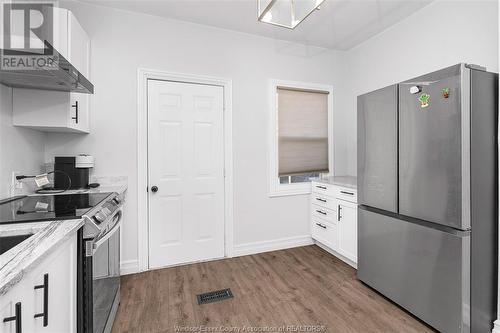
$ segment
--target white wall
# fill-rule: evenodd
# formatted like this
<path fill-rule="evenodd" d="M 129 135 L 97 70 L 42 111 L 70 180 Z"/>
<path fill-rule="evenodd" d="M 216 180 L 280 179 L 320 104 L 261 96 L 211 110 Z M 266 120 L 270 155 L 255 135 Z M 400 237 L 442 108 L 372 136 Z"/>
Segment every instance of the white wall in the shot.
<path fill-rule="evenodd" d="M 187 23 L 127 12 L 86 4 L 70 2 L 61 4 L 71 9 L 90 35 L 92 41 L 91 62 L 91 75 L 96 92 L 91 101 L 92 115 L 91 124 L 92 134 L 85 136 L 62 134 L 49 134 L 47 140 L 46 155 L 49 160 L 58 154 L 90 153 L 96 157 L 95 175 L 125 174 L 129 176 L 129 187 L 123 241 L 123 260 L 130 266 L 137 257 L 137 225 L 147 221 L 137 221 L 137 190 L 137 176 L 136 122 L 137 116 L 137 68 L 142 67 L 152 69 L 230 78 L 233 83 L 234 214 L 234 241 L 236 247 L 269 240 L 309 236 L 309 196 L 268 198 L 268 142 L 267 123 L 268 119 L 267 88 L 269 78 L 331 84 L 335 88 L 340 82 L 335 66 L 338 57 L 337 53 L 323 49 L 301 46 L 260 37 Z"/>
<path fill-rule="evenodd" d="M 346 121 L 336 134 L 340 137 L 348 137 L 345 148 L 348 156 L 347 173 L 356 175 L 356 97 L 364 93 L 461 62 L 483 65 L 490 71 L 498 72 L 498 1 L 459 1 L 437 0 L 417 12 L 411 16 L 374 37 L 347 52 L 343 60 L 343 67 L 346 71 L 342 76 L 342 83 L 347 85 L 347 94 L 341 96 L 339 102 L 340 116 Z"/>
<path fill-rule="evenodd" d="M 0 84 L 0 199 L 11 196 L 11 179 L 13 171 L 28 174 L 39 174 L 43 168 L 44 162 L 44 144 L 45 134 L 41 132 L 29 129 L 21 128 L 12 126 L 12 89 Z M 20 194 L 30 190 L 29 184 L 32 183 L 28 181 L 26 186 L 21 190 L 16 190 L 16 194 Z"/>

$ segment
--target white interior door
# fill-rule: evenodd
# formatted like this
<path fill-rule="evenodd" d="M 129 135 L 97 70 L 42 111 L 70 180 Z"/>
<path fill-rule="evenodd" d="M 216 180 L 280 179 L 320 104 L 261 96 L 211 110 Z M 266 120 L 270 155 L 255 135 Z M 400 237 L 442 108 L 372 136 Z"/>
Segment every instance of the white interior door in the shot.
<path fill-rule="evenodd" d="M 148 80 L 148 157 L 149 181 L 149 268 L 155 268 L 202 260 L 224 257 L 224 146 L 223 123 L 223 87 L 154 80 Z M 157 186 L 157 191 L 153 192 L 153 186 Z"/>

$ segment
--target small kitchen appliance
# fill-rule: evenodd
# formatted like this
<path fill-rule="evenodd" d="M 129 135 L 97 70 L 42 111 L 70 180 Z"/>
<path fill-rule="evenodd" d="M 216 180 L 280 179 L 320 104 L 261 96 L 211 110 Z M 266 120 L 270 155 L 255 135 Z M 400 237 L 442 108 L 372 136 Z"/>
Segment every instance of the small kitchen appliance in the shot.
<path fill-rule="evenodd" d="M 82 154 L 77 156 L 67 157 L 55 157 L 54 170 L 55 171 L 54 178 L 54 189 L 58 190 L 71 189 L 79 189 L 88 188 L 89 184 L 89 178 L 90 168 L 94 168 L 94 156 Z M 68 184 L 70 180 L 72 184 Z"/>

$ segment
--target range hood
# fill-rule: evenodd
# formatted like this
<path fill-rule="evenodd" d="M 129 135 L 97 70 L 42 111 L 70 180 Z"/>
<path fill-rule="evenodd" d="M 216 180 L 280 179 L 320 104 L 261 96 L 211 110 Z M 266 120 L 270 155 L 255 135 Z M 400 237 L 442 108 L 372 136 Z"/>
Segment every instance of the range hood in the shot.
<path fill-rule="evenodd" d="M 94 85 L 86 78 L 66 59 L 49 43 L 45 41 L 45 49 L 50 51 L 50 57 L 57 61 L 30 69 L 7 69 L 0 65 L 0 83 L 10 87 L 70 92 L 74 92 L 90 94 L 94 94 Z M 42 54 L 36 53 L 23 52 L 19 57 L 34 58 L 39 58 Z M 2 60 L 3 63 L 5 57 L 10 57 L 4 55 L 6 50 L 0 49 Z"/>

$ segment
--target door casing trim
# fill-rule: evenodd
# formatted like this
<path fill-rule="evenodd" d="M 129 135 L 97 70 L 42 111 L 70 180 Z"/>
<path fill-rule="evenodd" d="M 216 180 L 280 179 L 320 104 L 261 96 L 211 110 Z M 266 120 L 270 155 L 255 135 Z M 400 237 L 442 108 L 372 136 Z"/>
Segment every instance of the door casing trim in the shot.
<path fill-rule="evenodd" d="M 139 68 L 137 74 L 138 93 L 137 118 L 137 167 L 138 173 L 137 184 L 138 196 L 137 200 L 138 252 L 138 271 L 149 271 L 149 224 L 148 183 L 148 152 L 147 109 L 148 93 L 147 89 L 148 79 L 185 83 L 210 85 L 223 87 L 223 105 L 224 118 L 223 122 L 224 140 L 224 220 L 224 257 L 232 257 L 234 252 L 233 225 L 233 161 L 232 138 L 232 80 L 225 78 L 172 72 L 143 68 Z"/>

